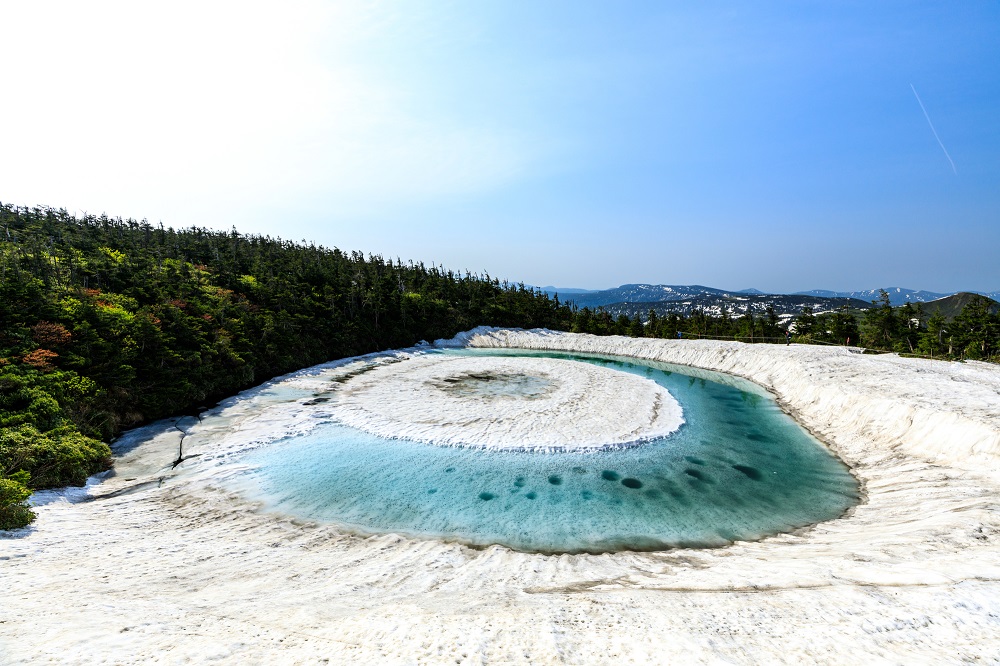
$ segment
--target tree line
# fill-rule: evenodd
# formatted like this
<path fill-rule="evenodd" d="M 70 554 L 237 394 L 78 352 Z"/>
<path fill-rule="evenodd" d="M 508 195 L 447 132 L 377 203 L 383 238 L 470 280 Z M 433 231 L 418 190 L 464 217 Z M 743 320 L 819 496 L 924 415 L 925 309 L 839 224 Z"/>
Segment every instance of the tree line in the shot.
<path fill-rule="evenodd" d="M 569 331 L 601 335 L 625 335 L 635 337 L 732 340 L 750 343 L 785 343 L 789 332 L 792 343 L 858 346 L 872 352 L 889 352 L 949 360 L 976 360 L 1000 362 L 1000 314 L 994 301 L 981 295 L 973 295 L 958 315 L 949 320 L 938 309 L 928 315 L 921 303 L 892 307 L 888 293 L 883 290 L 869 309 L 858 312 L 843 306 L 831 312 L 816 313 L 808 306 L 796 317 L 783 320 L 769 305 L 761 315 L 748 311 L 736 317 L 724 311 L 718 313 L 696 310 L 688 315 L 673 313 L 660 315 L 651 309 L 644 320 L 621 315 L 616 318 L 600 308 L 573 310 Z"/>

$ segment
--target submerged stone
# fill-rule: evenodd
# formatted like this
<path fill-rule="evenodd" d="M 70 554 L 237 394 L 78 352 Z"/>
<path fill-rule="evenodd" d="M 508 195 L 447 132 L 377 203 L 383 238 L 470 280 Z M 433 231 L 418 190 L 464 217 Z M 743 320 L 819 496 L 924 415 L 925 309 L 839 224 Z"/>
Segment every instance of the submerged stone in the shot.
<path fill-rule="evenodd" d="M 707 483 L 711 483 L 712 481 L 710 477 L 705 473 L 700 470 L 692 468 L 688 468 L 684 470 L 684 473 L 693 478 Z"/>
<path fill-rule="evenodd" d="M 735 464 L 731 466 L 749 478 L 756 481 L 763 479 L 763 474 L 757 469 L 753 467 L 744 465 Z"/>

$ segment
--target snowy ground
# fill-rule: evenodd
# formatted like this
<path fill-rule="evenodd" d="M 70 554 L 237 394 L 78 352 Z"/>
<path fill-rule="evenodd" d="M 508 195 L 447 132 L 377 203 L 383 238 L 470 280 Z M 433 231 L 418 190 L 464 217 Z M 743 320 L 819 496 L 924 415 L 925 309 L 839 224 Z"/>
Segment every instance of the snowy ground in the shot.
<path fill-rule="evenodd" d="M 85 490 L 46 494 L 35 526 L 0 542 L 0 663 L 118 663 L 548 663 L 1000 663 L 1000 367 L 857 355 L 838 348 L 608 338 L 554 333 L 477 331 L 460 337 L 459 344 L 593 351 L 662 360 L 742 375 L 770 389 L 789 412 L 844 457 L 861 480 L 867 500 L 845 517 L 796 534 L 718 549 L 582 556 L 544 556 L 387 536 L 359 538 L 326 526 L 279 519 L 222 490 L 219 480 L 233 470 L 232 453 L 263 442 L 292 426 L 304 429 L 324 408 L 301 398 L 322 393 L 332 376 L 361 367 L 356 363 L 320 367 L 230 401 L 202 424 L 183 419 L 185 455 L 199 455 L 170 470 L 181 431 L 160 425 L 130 435 L 116 476 Z"/>

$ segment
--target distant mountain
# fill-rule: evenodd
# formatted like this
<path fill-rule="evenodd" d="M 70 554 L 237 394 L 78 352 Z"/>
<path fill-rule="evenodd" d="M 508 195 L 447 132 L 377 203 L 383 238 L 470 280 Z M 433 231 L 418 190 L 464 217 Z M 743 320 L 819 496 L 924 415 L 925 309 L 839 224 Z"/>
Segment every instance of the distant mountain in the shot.
<path fill-rule="evenodd" d="M 902 305 L 908 302 L 928 302 L 943 298 L 950 294 L 935 293 L 921 290 L 919 291 L 894 287 L 884 288 L 889 296 L 890 304 L 894 306 Z M 863 300 L 869 303 L 880 298 L 880 288 L 862 291 L 842 292 L 823 290 L 815 290 L 795 292 L 795 295 L 805 295 L 829 298 L 853 298 Z"/>
<path fill-rule="evenodd" d="M 729 292 L 699 285 L 690 285 L 686 286 L 670 285 L 628 284 L 616 288 L 568 295 L 562 300 L 572 300 L 577 306 L 594 308 L 622 302 L 660 302 L 675 301 L 694 298 L 705 295 L 726 295 L 739 292 Z"/>
<path fill-rule="evenodd" d="M 871 303 L 857 299 L 827 298 L 804 295 L 782 295 L 724 293 L 720 294 L 703 294 L 684 299 L 665 301 L 643 302 L 620 302 L 601 306 L 615 317 L 624 314 L 632 318 L 638 316 L 645 322 L 651 309 L 660 317 L 673 312 L 678 314 L 689 315 L 698 309 L 714 316 L 720 316 L 725 312 L 735 319 L 750 311 L 756 316 L 763 316 L 770 305 L 783 323 L 802 312 L 807 307 L 812 307 L 815 314 L 834 311 L 847 304 L 854 311 L 872 308 Z"/>
<path fill-rule="evenodd" d="M 922 308 L 926 318 L 939 311 L 946 319 L 950 320 L 960 313 L 971 300 L 978 295 L 984 295 L 968 292 L 961 292 L 923 304 Z M 990 298 L 992 302 L 991 311 L 994 313 L 1000 311 L 1000 304 L 996 299 Z"/>
<path fill-rule="evenodd" d="M 804 295 L 828 298 L 835 298 L 846 292 L 841 292 L 826 290 L 815 289 L 813 290 L 794 292 L 795 295 Z"/>
<path fill-rule="evenodd" d="M 723 304 L 728 303 L 740 313 L 745 311 L 748 296 L 753 297 L 754 309 L 763 312 L 769 303 L 780 313 L 787 312 L 801 313 L 801 308 L 810 303 L 809 298 L 818 298 L 811 305 L 829 310 L 848 304 L 853 308 L 870 308 L 870 299 L 859 299 L 857 304 L 848 297 L 836 296 L 837 292 L 827 292 L 830 296 L 819 294 L 771 295 L 753 288 L 736 291 L 730 291 L 699 285 L 669 285 L 627 284 L 616 288 L 596 291 L 559 292 L 561 300 L 574 302 L 578 307 L 593 308 L 615 306 L 620 310 L 633 310 L 622 306 L 627 304 L 647 306 L 652 303 L 679 303 L 677 307 L 667 308 L 663 311 L 688 311 L 702 307 L 721 311 Z M 831 297 L 840 299 L 836 304 L 830 302 Z"/>
<path fill-rule="evenodd" d="M 669 312 L 688 313 L 699 308 L 720 315 L 723 309 L 738 317 L 749 308 L 762 314 L 770 304 L 779 315 L 798 315 L 807 304 L 817 312 L 830 311 L 847 305 L 854 310 L 870 309 L 872 301 L 879 299 L 880 289 L 853 291 L 812 290 L 790 294 L 769 294 L 753 288 L 730 291 L 699 285 L 672 285 L 626 284 L 615 288 L 600 290 L 546 287 L 540 289 L 550 295 L 558 293 L 561 301 L 573 303 L 579 307 L 603 307 L 615 315 L 640 313 L 644 318 L 651 308 L 659 314 Z M 951 297 L 952 295 L 920 290 L 891 287 L 885 289 L 893 306 L 900 306 L 906 303 L 930 303 Z M 979 292 L 995 300 L 1000 300 L 1000 292 Z"/>
<path fill-rule="evenodd" d="M 560 288 L 552 286 L 539 287 L 538 289 L 550 296 L 557 294 L 561 297 L 565 295 L 570 295 L 596 293 L 596 290 L 590 290 L 575 288 Z"/>

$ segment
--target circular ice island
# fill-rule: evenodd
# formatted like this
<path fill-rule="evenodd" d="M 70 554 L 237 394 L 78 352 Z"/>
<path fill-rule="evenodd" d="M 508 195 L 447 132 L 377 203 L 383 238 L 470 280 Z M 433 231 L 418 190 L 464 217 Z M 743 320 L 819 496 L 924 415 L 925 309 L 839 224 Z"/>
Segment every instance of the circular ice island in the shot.
<path fill-rule="evenodd" d="M 518 451 L 588 451 L 628 447 L 673 433 L 684 423 L 681 406 L 667 390 L 651 380 L 625 372 L 569 360 L 522 357 L 444 357 L 432 353 L 373 368 L 346 381 L 330 404 L 334 418 L 344 424 L 381 437 L 442 445 Z"/>

